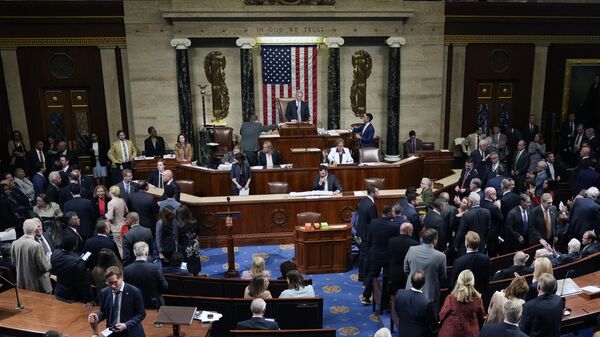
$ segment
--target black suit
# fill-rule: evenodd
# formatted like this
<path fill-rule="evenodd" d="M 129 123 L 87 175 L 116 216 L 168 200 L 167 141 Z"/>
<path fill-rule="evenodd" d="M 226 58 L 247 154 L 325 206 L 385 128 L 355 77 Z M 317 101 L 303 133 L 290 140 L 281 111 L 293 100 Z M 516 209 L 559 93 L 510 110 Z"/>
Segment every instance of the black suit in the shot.
<path fill-rule="evenodd" d="M 278 322 L 266 320 L 264 317 L 252 317 L 251 319 L 243 321 L 237 322 L 237 329 L 242 330 L 279 330 L 279 327 L 277 323 Z"/>
<path fill-rule="evenodd" d="M 527 224 L 525 224 L 522 211 L 520 206 L 517 206 L 508 212 L 506 219 L 505 226 L 505 245 L 507 252 L 512 252 L 517 250 L 523 245 L 518 242 L 519 235 L 525 240 L 524 245 L 527 241 L 531 214 L 531 209 L 526 210 L 527 216 Z"/>
<path fill-rule="evenodd" d="M 399 318 L 398 329 L 398 337 L 430 337 L 437 323 L 436 315 L 433 308 L 433 303 L 428 300 L 426 296 L 422 293 L 406 289 L 401 289 L 396 293 L 395 304 L 395 310 Z"/>
<path fill-rule="evenodd" d="M 413 226 L 413 236 L 412 234 L 413 239 L 418 240 L 420 239 L 420 234 L 422 227 L 420 217 L 414 206 L 410 205 L 404 198 L 400 200 L 400 204 L 402 208 L 403 212 L 407 219 Z"/>
<path fill-rule="evenodd" d="M 99 142 L 98 145 L 98 153 L 99 151 L 98 160 L 101 166 L 107 166 L 108 162 L 108 158 L 107 154 L 109 150 L 109 146 L 108 144 L 103 142 Z M 88 152 L 90 159 L 90 167 L 93 169 L 96 165 L 96 159 L 94 151 L 92 147 L 92 143 L 90 143 L 90 148 L 89 146 Z"/>
<path fill-rule="evenodd" d="M 492 280 L 508 279 L 509 277 L 510 279 L 514 278 L 514 273 L 517 273 L 522 276 L 525 275 L 533 273 L 533 268 L 525 265 L 519 266 L 514 265 L 512 266 L 498 271 L 493 275 Z"/>
<path fill-rule="evenodd" d="M 175 179 L 173 179 L 169 182 L 165 182 L 165 186 L 171 186 L 173 187 L 175 191 L 175 195 L 174 198 L 176 201 L 180 201 L 180 196 L 181 192 L 180 187 L 176 182 Z M 165 193 L 164 192 L 160 200 L 166 200 L 167 198 Z"/>
<path fill-rule="evenodd" d="M 74 251 L 79 254 L 83 253 L 83 245 L 84 243 L 80 234 L 76 233 L 73 229 L 69 227 L 65 227 L 62 232 L 62 236 L 63 242 L 67 240 L 67 237 L 72 237 L 73 239 L 76 243 L 76 247 Z"/>
<path fill-rule="evenodd" d="M 501 209 L 497 207 L 494 203 L 486 199 L 480 201 L 480 206 L 490 211 L 491 220 L 490 225 L 490 230 L 488 234 L 487 246 L 488 256 L 495 257 L 498 253 L 498 235 L 504 237 L 503 229 L 504 221 L 504 217 L 502 214 Z"/>
<path fill-rule="evenodd" d="M 372 221 L 377 218 L 377 209 L 373 201 L 368 197 L 364 197 L 359 201 L 357 209 L 358 217 L 356 228 L 356 235 L 361 238 L 359 261 L 359 276 L 365 276 L 368 272 L 368 236 L 370 233 L 369 226 Z"/>
<path fill-rule="evenodd" d="M 435 247 L 438 251 L 445 252 L 447 248 L 447 234 L 449 230 L 446 226 L 444 220 L 440 214 L 433 210 L 426 213 L 426 215 L 423 221 L 423 228 L 427 229 L 432 228 L 438 231 L 438 241 Z"/>
<path fill-rule="evenodd" d="M 474 169 L 467 170 L 463 168 L 459 180 L 457 184 L 458 187 L 462 189 L 463 188 L 467 190 L 466 194 L 468 194 L 469 188 L 470 183 L 473 178 L 479 178 L 478 170 Z"/>
<path fill-rule="evenodd" d="M 399 235 L 399 225 L 394 222 L 392 218 L 379 218 L 372 220 L 369 226 L 370 234 L 367 239 L 369 248 L 369 272 L 365 282 L 365 288 L 363 294 L 364 298 L 370 298 L 373 288 L 372 280 L 380 275 L 382 267 L 384 272 L 384 278 L 388 276 L 389 270 L 390 258 L 388 250 L 388 240 Z"/>
<path fill-rule="evenodd" d="M 465 253 L 465 236 L 468 231 L 473 231 L 479 234 L 480 242 L 479 252 L 485 252 L 485 248 L 491 224 L 491 216 L 489 210 L 481 207 L 473 207 L 466 212 L 462 217 L 456 236 L 454 244 L 457 251 L 459 251 L 461 255 Z"/>
<path fill-rule="evenodd" d="M 544 294 L 523 304 L 523 311 L 522 318 L 520 322 L 520 329 L 526 334 L 531 337 L 560 337 L 560 326 L 563 314 L 564 304 L 560 296 L 552 294 Z"/>
<path fill-rule="evenodd" d="M 303 121 L 308 121 L 309 123 L 310 116 L 309 109 L 307 103 L 304 101 L 300 101 L 300 105 L 301 111 L 300 110 L 301 120 L 298 119 L 297 102 L 296 100 L 289 102 L 286 107 L 285 117 L 289 121 L 293 120 L 297 120 L 298 122 Z"/>
<path fill-rule="evenodd" d="M 80 185 L 82 190 L 82 197 L 89 199 L 92 199 L 93 195 L 93 191 L 95 190 L 96 184 L 94 179 L 88 175 L 82 174 L 81 177 Z"/>
<path fill-rule="evenodd" d="M 60 203 L 60 187 L 53 184 L 49 183 L 47 188 L 46 193 L 47 196 L 49 201 L 53 202 Z"/>
<path fill-rule="evenodd" d="M 533 141 L 534 137 L 538 132 L 539 134 L 539 128 L 537 125 L 533 125 L 533 127 L 531 130 L 530 125 L 529 123 L 522 129 L 523 139 L 528 143 L 532 141 Z"/>
<path fill-rule="evenodd" d="M 546 223 L 544 212 L 541 205 L 540 205 L 531 209 L 531 216 L 529 220 L 529 229 L 528 233 L 529 239 L 529 243 L 532 244 L 538 243 L 540 239 L 545 239 L 548 243 L 552 244 L 555 234 L 557 219 L 557 210 L 555 206 L 551 206 L 549 210 L 551 223 L 550 230 L 550 237 L 547 236 Z"/>
<path fill-rule="evenodd" d="M 90 252 L 91 254 L 87 261 L 88 268 L 91 269 L 97 265 L 99 252 L 102 248 L 106 248 L 114 252 L 117 257 L 120 258 L 120 254 L 117 247 L 115 241 L 108 237 L 104 235 L 97 235 L 90 238 L 85 242 L 84 247 L 84 252 Z"/>
<path fill-rule="evenodd" d="M 79 255 L 73 252 L 58 249 L 53 251 L 51 258 L 51 262 L 52 268 L 50 272 L 57 277 L 57 282 L 54 290 L 55 294 L 58 299 L 70 302 L 90 302 L 94 300 L 91 289 L 90 280 L 88 276 L 87 269 L 85 262 Z"/>
<path fill-rule="evenodd" d="M 29 176 L 33 176 L 34 173 L 35 175 L 36 169 L 36 165 L 41 162 L 39 157 L 38 150 L 37 148 L 33 148 L 33 149 L 27 152 L 26 155 L 27 167 L 26 172 L 27 172 Z M 47 154 L 42 150 L 43 155 L 44 162 L 46 165 L 50 163 L 48 160 Z"/>
<path fill-rule="evenodd" d="M 117 186 L 118 186 L 120 190 L 120 196 L 128 202 L 128 206 L 129 206 L 130 195 L 139 190 L 139 186 L 136 182 L 132 181 L 129 184 L 129 190 L 126 189 L 123 180 L 116 185 Z"/>
<path fill-rule="evenodd" d="M 506 218 L 509 211 L 513 209 L 515 207 L 520 205 L 520 200 L 519 195 L 511 191 L 510 191 L 501 196 L 501 211 L 504 217 Z"/>
<path fill-rule="evenodd" d="M 485 324 L 481 330 L 478 337 L 529 337 L 520 330 L 518 326 L 515 326 L 504 322 L 497 324 Z"/>
<path fill-rule="evenodd" d="M 168 290 L 168 284 L 159 266 L 147 261 L 137 260 L 124 268 L 124 279 L 129 283 L 141 290 L 143 297 L 145 308 L 158 308 L 162 305 L 164 305 L 164 300 L 161 294 L 164 291 Z"/>
<path fill-rule="evenodd" d="M 336 176 L 332 174 L 328 174 L 327 177 L 327 190 L 332 192 L 339 191 L 339 192 L 343 191 L 343 189 L 339 181 L 336 177 Z M 320 179 L 321 179 L 319 175 L 317 175 L 314 181 L 312 188 L 312 190 L 324 190 L 325 184 L 321 185 L 320 184 Z"/>
<path fill-rule="evenodd" d="M 92 201 L 85 199 L 81 197 L 72 198 L 72 199 L 65 203 L 63 209 L 64 213 L 71 211 L 75 212 L 80 219 L 80 226 L 78 229 L 79 234 L 81 235 L 84 240 L 93 235 L 95 230 L 96 221 L 95 221 L 97 217 L 95 213 Z M 84 247 L 78 247 L 81 249 Z"/>
<path fill-rule="evenodd" d="M 597 230 L 600 223 L 600 205 L 590 198 L 586 197 L 586 198 L 575 199 L 575 200 L 571 208 L 571 211 L 569 223 L 568 234 L 576 238 L 581 238 L 585 232 L 585 231 L 595 229 Z"/>
<path fill-rule="evenodd" d="M 484 159 L 487 154 L 483 151 L 478 150 L 480 149 L 476 149 L 471 152 L 470 157 L 473 161 L 473 168 L 480 172 L 480 168 L 485 164 Z M 483 156 L 482 154 L 481 152 L 483 152 Z"/>
<path fill-rule="evenodd" d="M 390 280 L 392 284 L 392 293 L 400 289 L 406 288 L 406 275 L 404 272 L 404 260 L 410 247 L 419 245 L 419 241 L 413 239 L 407 235 L 399 235 L 399 236 L 390 238 L 388 242 L 388 249 L 390 257 Z"/>
<path fill-rule="evenodd" d="M 156 139 L 156 144 L 154 145 L 150 136 L 144 140 L 144 146 L 145 150 L 144 154 L 146 157 L 163 156 L 165 153 L 165 143 L 163 137 L 157 136 Z"/>
<path fill-rule="evenodd" d="M 134 244 L 141 241 L 146 242 L 148 245 L 150 254 L 152 253 L 153 241 L 153 236 L 150 229 L 143 227 L 138 224 L 131 227 L 128 232 L 123 235 L 122 240 L 123 262 L 124 265 L 127 265 L 131 263 L 135 260 L 133 249 Z"/>
<path fill-rule="evenodd" d="M 480 293 L 484 293 L 485 289 L 486 289 L 490 279 L 490 271 L 491 267 L 490 258 L 485 254 L 477 252 L 470 252 L 454 260 L 452 278 L 452 280 L 449 289 L 453 289 L 459 275 L 463 271 L 468 269 L 473 272 L 475 280 L 475 287 Z"/>
<path fill-rule="evenodd" d="M 122 333 L 116 335 L 122 337 L 141 337 L 145 336 L 141 322 L 145 318 L 146 314 L 144 307 L 144 302 L 142 294 L 140 290 L 131 284 L 125 283 L 121 295 L 120 318 L 120 322 L 125 324 L 128 328 Z M 101 290 L 101 305 L 100 310 L 97 314 L 100 322 L 105 319 L 107 320 L 107 327 L 114 325 L 119 322 L 112 322 L 110 317 L 117 316 L 112 314 L 112 308 L 113 296 L 111 287 L 107 287 Z M 111 336 L 115 336 L 114 332 Z"/>
<path fill-rule="evenodd" d="M 163 186 L 161 186 L 160 182 L 161 178 L 161 175 L 158 170 L 156 170 L 152 172 L 152 173 L 147 179 L 148 183 L 154 186 L 161 188 L 165 187 Z M 165 183 L 167 183 L 163 181 L 163 185 Z"/>
<path fill-rule="evenodd" d="M 156 215 L 158 212 L 158 205 L 155 200 L 154 197 L 145 191 L 140 190 L 133 193 L 130 198 L 131 210 L 137 212 L 139 216 L 139 224 L 142 226 L 150 229 L 152 233 L 155 233 L 156 221 Z"/>
<path fill-rule="evenodd" d="M 512 168 L 515 172 L 514 176 L 516 188 L 519 192 L 524 190 L 524 183 L 526 174 L 530 164 L 529 153 L 524 149 L 519 157 L 518 161 L 516 160 L 519 153 L 517 150 L 513 159 Z"/>
<path fill-rule="evenodd" d="M 273 166 L 278 166 L 282 164 L 282 162 L 280 154 L 277 150 L 273 150 L 272 154 L 272 158 Z M 258 156 L 258 166 L 267 166 L 267 162 L 266 155 L 265 153 L 261 151 Z"/>

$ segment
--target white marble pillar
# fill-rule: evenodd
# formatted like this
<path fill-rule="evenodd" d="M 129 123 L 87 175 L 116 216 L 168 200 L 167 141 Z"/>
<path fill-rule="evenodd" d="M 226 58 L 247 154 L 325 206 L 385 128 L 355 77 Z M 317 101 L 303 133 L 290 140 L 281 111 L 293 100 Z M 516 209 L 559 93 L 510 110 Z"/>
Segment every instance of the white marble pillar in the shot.
<path fill-rule="evenodd" d="M 125 101 L 128 125 L 128 129 L 130 130 L 130 139 L 134 139 L 131 134 L 134 132 L 134 121 L 132 109 L 132 102 L 130 82 L 130 74 L 128 60 L 127 48 L 123 47 L 120 47 L 121 59 L 125 97 Z M 141 134 L 145 136 L 145 129 Z M 135 134 L 139 134 L 141 133 L 136 131 Z M 144 126 L 141 127 L 144 128 Z"/>
<path fill-rule="evenodd" d="M 470 130 L 462 130 L 463 107 L 464 91 L 465 63 L 466 61 L 466 44 L 453 44 L 452 69 L 452 83 L 445 84 L 451 86 L 451 93 L 449 137 L 449 146 L 453 149 L 453 143 L 455 138 L 462 137 L 462 133 L 470 133 Z"/>
<path fill-rule="evenodd" d="M 121 112 L 119 88 L 115 52 L 115 46 L 110 47 L 99 47 L 100 51 L 105 101 L 106 110 L 106 114 L 108 122 L 108 130 L 110 139 L 116 136 L 116 131 L 123 129 L 121 114 L 126 112 Z M 129 129 L 131 134 L 133 130 Z"/>
<path fill-rule="evenodd" d="M 24 104 L 24 99 L 21 84 L 17 52 L 16 48 L 2 48 L 0 51 L 2 61 L 9 106 L 11 117 L 11 122 L 13 130 L 19 130 L 22 134 L 24 143 L 27 149 L 30 149 L 27 119 Z"/>
<path fill-rule="evenodd" d="M 533 69 L 531 98 L 530 107 L 530 113 L 536 116 L 536 120 L 539 125 L 542 120 L 542 114 L 544 95 L 546 70 L 548 51 L 549 44 L 536 44 L 535 49 Z"/>

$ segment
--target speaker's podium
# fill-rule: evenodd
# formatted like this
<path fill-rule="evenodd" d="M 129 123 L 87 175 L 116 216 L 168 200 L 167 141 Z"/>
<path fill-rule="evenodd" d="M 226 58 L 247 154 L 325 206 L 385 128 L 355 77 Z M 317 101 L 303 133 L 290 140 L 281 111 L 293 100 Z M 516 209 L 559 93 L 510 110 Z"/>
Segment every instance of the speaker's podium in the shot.
<path fill-rule="evenodd" d="M 330 225 L 325 229 L 320 228 L 316 229 L 315 226 L 297 226 L 295 229 L 295 259 L 299 272 L 306 274 L 335 273 L 339 273 L 348 271 L 350 267 L 351 241 L 351 225 L 347 224 L 341 225 Z"/>
<path fill-rule="evenodd" d="M 311 123 L 307 122 L 287 122 L 279 128 L 279 133 L 281 137 L 292 136 L 302 136 L 317 135 L 317 130 L 316 126 Z"/>

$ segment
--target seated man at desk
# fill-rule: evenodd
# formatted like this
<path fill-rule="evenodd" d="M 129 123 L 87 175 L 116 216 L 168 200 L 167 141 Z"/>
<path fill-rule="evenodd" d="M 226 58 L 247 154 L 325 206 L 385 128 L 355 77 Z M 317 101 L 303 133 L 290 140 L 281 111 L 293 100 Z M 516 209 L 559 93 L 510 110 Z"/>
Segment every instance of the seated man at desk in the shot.
<path fill-rule="evenodd" d="M 340 183 L 336 177 L 332 174 L 328 174 L 328 168 L 322 164 L 319 168 L 319 173 L 315 180 L 313 184 L 312 190 L 316 190 L 329 191 L 334 192 L 334 194 L 339 194 L 343 189 Z"/>
<path fill-rule="evenodd" d="M 360 139 L 360 148 L 369 147 L 374 147 L 373 141 L 375 133 L 374 127 L 371 123 L 373 116 L 371 113 L 365 113 L 362 118 L 364 125 L 351 130 L 356 133 L 356 138 Z"/>
<path fill-rule="evenodd" d="M 418 139 L 414 130 L 409 131 L 409 139 L 403 143 L 404 156 L 406 157 L 410 154 L 422 150 L 422 140 Z"/>
<path fill-rule="evenodd" d="M 308 105 L 303 99 L 303 93 L 301 90 L 297 90 L 295 95 L 296 100 L 289 102 L 286 107 L 285 118 L 290 122 L 310 122 L 310 114 L 309 110 Z"/>
<path fill-rule="evenodd" d="M 259 155 L 258 161 L 258 165 L 264 167 L 271 168 L 282 164 L 281 157 L 278 151 L 274 149 L 272 143 L 269 141 L 265 141 L 262 146 L 262 150 Z"/>
<path fill-rule="evenodd" d="M 344 147 L 344 141 L 341 137 L 336 140 L 336 147 L 330 149 L 329 153 L 327 157 L 327 162 L 333 165 L 342 164 L 353 164 L 354 161 L 348 148 Z"/>
<path fill-rule="evenodd" d="M 237 145 L 234 145 L 232 151 L 230 152 L 225 153 L 221 159 L 221 164 L 225 164 L 226 165 L 235 163 L 235 156 L 237 153 L 241 153 L 241 147 L 239 144 L 235 144 Z"/>

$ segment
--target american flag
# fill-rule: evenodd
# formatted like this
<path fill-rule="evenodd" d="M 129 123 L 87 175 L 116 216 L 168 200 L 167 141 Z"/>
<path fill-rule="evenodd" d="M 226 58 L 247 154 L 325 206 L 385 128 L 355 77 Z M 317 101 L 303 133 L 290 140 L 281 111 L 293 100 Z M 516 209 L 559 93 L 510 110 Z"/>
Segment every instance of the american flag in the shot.
<path fill-rule="evenodd" d="M 276 98 L 283 97 L 295 97 L 295 93 L 298 88 L 304 92 L 304 100 L 307 102 L 311 116 L 312 122 L 316 123 L 317 115 L 317 46 L 262 46 L 261 50 L 262 62 L 263 92 L 263 111 L 265 124 L 271 124 L 279 122 L 279 117 L 277 113 Z"/>

